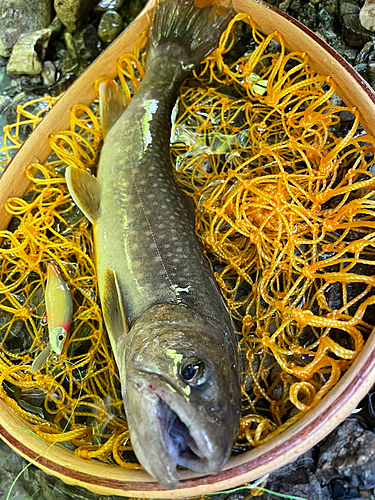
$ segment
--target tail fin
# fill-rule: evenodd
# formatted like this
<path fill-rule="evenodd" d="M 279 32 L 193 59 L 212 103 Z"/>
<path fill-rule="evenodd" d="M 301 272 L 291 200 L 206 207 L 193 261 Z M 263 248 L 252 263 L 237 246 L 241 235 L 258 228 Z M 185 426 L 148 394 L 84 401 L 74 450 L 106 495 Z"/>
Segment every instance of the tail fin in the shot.
<path fill-rule="evenodd" d="M 156 53 L 168 53 L 180 59 L 184 69 L 190 69 L 203 60 L 218 44 L 221 35 L 234 15 L 233 11 L 217 5 L 201 8 L 196 5 L 193 0 L 161 0 L 156 8 L 150 43 L 151 57 Z"/>

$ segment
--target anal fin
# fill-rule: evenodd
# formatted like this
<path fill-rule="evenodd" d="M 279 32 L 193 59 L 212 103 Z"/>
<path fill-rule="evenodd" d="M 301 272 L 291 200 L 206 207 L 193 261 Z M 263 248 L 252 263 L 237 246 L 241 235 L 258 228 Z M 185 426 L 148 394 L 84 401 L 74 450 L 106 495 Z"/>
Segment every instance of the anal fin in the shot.
<path fill-rule="evenodd" d="M 102 129 L 103 141 L 112 127 L 125 110 L 126 106 L 125 94 L 123 90 L 111 81 L 102 81 L 99 86 L 99 104 L 100 120 Z"/>
<path fill-rule="evenodd" d="M 68 188 L 71 195 L 74 201 L 87 218 L 89 219 L 91 223 L 97 220 L 100 203 L 100 186 L 97 178 L 86 171 L 69 165 L 66 170 L 65 175 Z"/>
<path fill-rule="evenodd" d="M 117 364 L 120 368 L 120 358 L 118 353 L 125 340 L 125 334 L 129 331 L 123 306 L 122 298 L 116 274 L 111 269 L 106 269 L 104 276 L 104 291 L 102 301 L 103 316 Z"/>

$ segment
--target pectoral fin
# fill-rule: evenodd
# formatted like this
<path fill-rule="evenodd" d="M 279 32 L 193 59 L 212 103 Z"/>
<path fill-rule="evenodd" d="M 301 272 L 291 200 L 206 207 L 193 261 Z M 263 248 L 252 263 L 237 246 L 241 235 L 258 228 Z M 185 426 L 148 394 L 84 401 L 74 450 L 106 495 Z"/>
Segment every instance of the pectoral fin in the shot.
<path fill-rule="evenodd" d="M 100 186 L 96 177 L 83 170 L 76 167 L 69 166 L 66 170 L 65 175 L 68 188 L 71 195 L 74 201 L 87 218 L 89 219 L 91 223 L 97 219 L 100 205 Z"/>
<path fill-rule="evenodd" d="M 128 327 L 125 315 L 119 286 L 116 274 L 112 270 L 106 269 L 104 276 L 104 290 L 102 303 L 103 315 L 106 326 L 116 361 L 119 367 L 120 359 L 118 355 L 119 349 L 124 342 L 126 333 L 128 332 Z"/>
<path fill-rule="evenodd" d="M 100 119 L 103 136 L 103 139 L 105 139 L 109 131 L 124 111 L 126 107 L 125 95 L 123 90 L 112 82 L 104 81 L 99 84 L 99 105 Z"/>

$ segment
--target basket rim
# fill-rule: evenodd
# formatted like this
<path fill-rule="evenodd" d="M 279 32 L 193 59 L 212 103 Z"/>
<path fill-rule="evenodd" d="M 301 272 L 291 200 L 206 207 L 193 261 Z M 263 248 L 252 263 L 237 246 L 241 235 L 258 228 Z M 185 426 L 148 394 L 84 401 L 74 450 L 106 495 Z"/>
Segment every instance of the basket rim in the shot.
<path fill-rule="evenodd" d="M 232 458 L 224 469 L 215 475 L 204 476 L 188 471 L 182 471 L 179 486 L 173 490 L 165 489 L 144 472 L 138 471 L 126 472 L 118 466 L 91 462 L 75 457 L 84 465 L 78 469 L 69 468 L 55 456 L 55 451 L 74 453 L 58 445 L 48 450 L 45 456 L 37 456 L 46 452 L 46 446 L 34 437 L 17 430 L 17 415 L 0 399 L 0 437 L 20 454 L 47 472 L 56 476 L 71 484 L 76 484 L 99 493 L 160 498 L 161 491 L 164 498 L 182 498 L 230 488 L 262 476 L 293 460 L 317 443 L 347 417 L 375 382 L 375 327 L 361 353 L 336 385 L 315 408 L 279 436 L 260 447 Z M 314 69 L 327 67 L 336 75 L 334 79 L 338 84 L 339 94 L 348 105 L 357 106 L 363 113 L 361 123 L 375 135 L 375 95 L 370 87 L 354 69 L 326 43 L 302 24 L 276 8 L 261 1 L 245 0 L 222 0 L 227 5 L 232 5 L 237 12 L 247 12 L 255 19 L 261 31 L 267 33 L 277 30 L 291 43 L 290 47 L 299 43 L 307 47 L 307 52 L 315 54 L 311 64 Z M 78 95 L 82 95 L 87 102 L 93 101 L 93 91 L 89 90 L 94 73 L 93 67 L 101 61 L 102 68 L 106 58 L 114 57 L 121 49 L 128 34 L 132 36 L 149 24 L 154 0 L 149 0 L 144 10 L 125 31 L 79 78 L 57 103 L 26 141 L 6 168 L 0 182 L 0 212 L 0 226 L 6 224 L 6 218 L 3 212 L 4 201 L 11 196 L 22 196 L 28 185 L 13 182 L 14 177 L 24 175 L 25 166 L 34 161 L 37 144 L 41 143 L 39 162 L 44 162 L 49 154 L 48 137 L 53 132 L 53 123 L 58 114 L 62 114 L 62 118 L 58 120 L 58 126 L 69 123 L 68 113 Z M 135 480 L 122 480 L 120 475 L 133 476 Z M 94 473 L 99 466 L 103 472 L 101 476 Z M 111 472 L 114 467 L 118 471 L 115 475 Z M 109 76 L 114 67 L 108 69 Z"/>

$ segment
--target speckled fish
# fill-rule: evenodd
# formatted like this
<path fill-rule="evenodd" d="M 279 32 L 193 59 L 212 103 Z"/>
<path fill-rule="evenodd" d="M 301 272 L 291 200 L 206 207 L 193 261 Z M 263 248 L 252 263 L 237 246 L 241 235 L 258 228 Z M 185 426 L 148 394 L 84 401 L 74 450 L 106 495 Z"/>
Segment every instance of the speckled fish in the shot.
<path fill-rule="evenodd" d="M 42 369 L 46 363 L 48 358 L 51 353 L 61 354 L 67 339 L 69 331 L 73 309 L 73 304 L 71 294 L 67 284 L 61 276 L 60 272 L 54 264 L 49 263 L 47 266 L 47 279 L 45 293 L 45 301 L 47 317 L 49 340 L 46 347 L 40 352 L 31 365 L 31 371 L 36 372 Z"/>
<path fill-rule="evenodd" d="M 102 83 L 100 90 L 104 142 L 97 177 L 71 166 L 67 169 L 66 180 L 73 199 L 93 224 L 97 275 L 104 318 L 120 374 L 124 402 L 133 448 L 142 466 L 164 486 L 174 488 L 179 482 L 177 464 L 204 474 L 217 473 L 227 461 L 239 426 L 240 392 L 236 344 L 229 315 L 209 266 L 195 235 L 193 212 L 188 200 L 179 190 L 175 182 L 169 151 L 172 110 L 179 86 L 190 70 L 217 46 L 220 36 L 233 14 L 215 7 L 198 8 L 192 0 L 164 0 L 157 5 L 148 53 L 145 76 L 128 106 L 124 111 L 122 93 Z"/>

